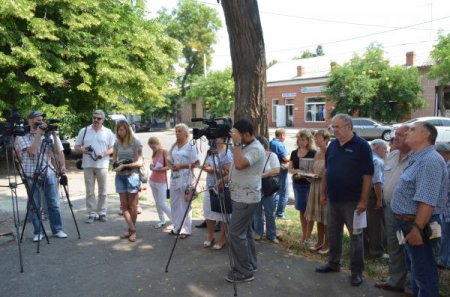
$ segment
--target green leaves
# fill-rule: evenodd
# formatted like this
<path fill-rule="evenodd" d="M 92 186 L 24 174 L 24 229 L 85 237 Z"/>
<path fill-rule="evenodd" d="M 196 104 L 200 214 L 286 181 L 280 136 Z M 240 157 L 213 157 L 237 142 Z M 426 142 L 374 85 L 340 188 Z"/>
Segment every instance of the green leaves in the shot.
<path fill-rule="evenodd" d="M 376 44 L 371 44 L 367 50 L 363 57 L 355 56 L 347 63 L 341 66 L 337 65 L 333 67 L 326 93 L 329 99 L 335 103 L 335 108 L 332 114 L 345 113 L 352 115 L 357 112 L 360 116 L 369 117 L 386 122 L 397 121 L 402 119 L 413 110 L 416 110 L 425 106 L 425 102 L 420 95 L 421 91 L 420 76 L 417 68 L 408 68 L 397 66 L 393 67 L 389 66 L 389 61 L 385 60 L 381 46 Z"/>
<path fill-rule="evenodd" d="M 435 63 L 433 65 L 429 73 L 429 77 L 433 79 L 438 79 L 440 86 L 447 86 L 450 82 L 450 34 L 445 35 L 447 36 L 441 35 L 439 37 L 439 41 L 437 45 L 435 45 L 433 51 L 431 52 L 431 56 Z"/>

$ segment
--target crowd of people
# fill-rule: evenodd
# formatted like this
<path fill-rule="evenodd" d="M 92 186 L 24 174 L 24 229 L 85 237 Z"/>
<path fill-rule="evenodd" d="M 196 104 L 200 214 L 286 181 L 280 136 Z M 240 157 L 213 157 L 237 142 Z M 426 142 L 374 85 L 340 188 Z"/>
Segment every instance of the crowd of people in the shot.
<path fill-rule="evenodd" d="M 257 268 L 257 254 L 254 240 L 265 240 L 278 244 L 276 220 L 286 220 L 286 209 L 290 183 L 294 192 L 295 208 L 299 213 L 301 236 L 298 240 L 312 251 L 328 256 L 327 264 L 315 268 L 318 273 L 340 272 L 345 224 L 350 240 L 350 256 L 351 284 L 357 286 L 363 282 L 364 256 L 389 259 L 389 274 L 385 281 L 377 282 L 376 286 L 382 289 L 403 292 L 407 296 L 439 296 L 438 268 L 450 269 L 450 192 L 449 187 L 450 143 L 436 143 L 437 132 L 435 127 L 424 122 L 398 128 L 390 145 L 378 139 L 369 143 L 353 132 L 352 117 L 340 113 L 331 119 L 331 126 L 335 139 L 331 141 L 329 131 L 325 129 L 314 131 L 302 128 L 296 135 L 297 148 L 290 153 L 285 148 L 286 132 L 283 128 L 275 130 L 275 137 L 270 141 L 263 136 L 255 137 L 252 123 L 244 119 L 237 121 L 230 131 L 228 144 L 226 138 L 217 138 L 215 152 L 208 155 L 205 162 L 201 165 L 197 148 L 190 142 L 188 125 L 178 124 L 175 128 L 175 143 L 166 151 L 157 137 L 149 137 L 148 144 L 152 151 L 149 167 L 151 174 L 148 181 L 159 218 L 154 228 L 169 227 L 168 220 L 173 224 L 169 233 L 185 240 L 192 234 L 191 199 L 197 195 L 194 168 L 206 171 L 203 211 L 207 232 L 203 247 L 219 250 L 229 243 L 234 266 L 226 278 L 230 282 L 252 281 Z M 128 228 L 120 237 L 134 243 L 137 239 L 138 193 L 142 183 L 139 172 L 144 163 L 143 146 L 133 133 L 129 123 L 125 120 L 117 121 L 114 133 L 103 125 L 106 116 L 102 110 L 93 112 L 92 124 L 81 129 L 75 142 L 75 150 L 84 154 L 82 164 L 86 190 L 86 223 L 107 221 L 107 177 L 111 154 L 115 179 L 115 190 L 119 194 L 121 211 Z M 39 179 L 36 185 L 44 189 L 52 233 L 59 238 L 68 237 L 63 231 L 57 199 L 56 174 L 66 171 L 60 140 L 52 134 L 52 141 L 63 164 L 55 168 L 54 161 L 48 154 L 44 154 L 45 179 Z M 42 113 L 35 111 L 28 115 L 30 133 L 16 139 L 27 180 L 32 184 L 41 142 L 45 130 Z M 37 212 L 30 212 L 34 228 L 34 241 L 40 241 L 43 236 Z M 35 191 L 33 198 L 39 208 L 42 201 L 39 191 Z M 225 211 L 224 203 L 228 198 L 232 211 Z M 217 240 L 214 233 L 217 224 L 220 230 Z M 315 224 L 317 232 L 316 241 L 312 241 Z M 95 181 L 98 188 L 97 198 L 95 194 Z M 170 195 L 170 207 L 165 201 Z"/>

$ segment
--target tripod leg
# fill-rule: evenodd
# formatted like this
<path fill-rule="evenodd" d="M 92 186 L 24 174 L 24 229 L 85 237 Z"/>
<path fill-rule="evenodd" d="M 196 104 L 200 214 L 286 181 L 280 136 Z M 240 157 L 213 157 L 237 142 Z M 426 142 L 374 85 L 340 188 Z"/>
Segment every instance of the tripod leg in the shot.
<path fill-rule="evenodd" d="M 77 231 L 78 237 L 79 240 L 81 238 L 80 233 L 76 219 L 74 214 L 73 207 L 71 201 L 69 197 L 69 193 L 67 184 L 64 184 L 62 185 L 65 193 L 65 196 L 68 202 L 68 203 L 72 216 Z"/>
<path fill-rule="evenodd" d="M 11 188 L 12 194 L 11 200 L 12 198 L 13 213 L 14 223 L 16 231 L 16 238 L 18 246 L 19 256 L 20 268 L 20 272 L 23 273 L 24 272 L 23 265 L 23 260 L 21 247 L 22 237 L 21 235 L 19 239 L 19 227 L 20 223 L 18 206 L 17 195 L 16 191 Z"/>

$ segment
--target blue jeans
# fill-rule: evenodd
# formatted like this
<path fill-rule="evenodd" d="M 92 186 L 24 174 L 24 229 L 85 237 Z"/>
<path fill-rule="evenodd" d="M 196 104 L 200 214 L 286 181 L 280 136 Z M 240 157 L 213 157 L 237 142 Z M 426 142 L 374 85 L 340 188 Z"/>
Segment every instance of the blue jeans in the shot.
<path fill-rule="evenodd" d="M 57 190 L 58 182 L 55 174 L 52 172 L 45 180 L 37 183 L 33 195 L 33 199 L 38 210 L 39 211 L 41 207 L 41 201 L 40 190 L 41 188 L 45 196 L 45 200 L 47 205 L 48 211 L 49 220 L 52 233 L 55 234 L 62 230 L 62 223 L 59 206 L 59 199 L 60 197 Z M 35 211 L 31 209 L 32 205 L 29 203 L 28 205 L 29 209 L 29 213 L 34 229 L 34 234 L 43 233 L 43 231 L 40 225 L 38 216 L 37 216 Z M 32 189 L 33 178 L 25 178 L 31 191 Z"/>
<path fill-rule="evenodd" d="M 289 193 L 288 188 L 289 190 L 289 185 L 288 170 L 280 170 L 279 177 L 280 184 L 280 188 L 278 192 L 275 194 L 274 199 L 274 204 L 276 208 L 276 215 L 279 217 L 284 217 L 285 213 L 285 209 L 289 198 Z"/>
<path fill-rule="evenodd" d="M 411 276 L 411 282 L 414 296 L 423 297 L 439 297 L 439 280 L 437 266 L 433 249 L 437 239 L 429 239 L 424 241 L 424 244 L 417 246 L 413 246 L 409 244 L 405 243 L 405 262 L 408 270 Z M 397 226 L 403 233 L 405 237 L 410 231 L 413 225 L 413 222 L 406 222 L 397 220 Z M 438 220 L 438 216 L 433 216 L 430 221 L 430 222 Z"/>
<path fill-rule="evenodd" d="M 266 237 L 268 240 L 272 240 L 276 239 L 276 228 L 274 212 L 275 205 L 274 202 L 274 196 L 277 194 L 274 194 L 270 196 L 263 196 L 259 204 L 254 217 L 254 227 L 256 235 L 262 236 L 264 232 L 264 226 L 262 213 L 264 209 L 264 213 L 266 225 Z"/>
<path fill-rule="evenodd" d="M 293 185 L 295 201 L 295 209 L 303 213 L 306 211 L 309 194 L 310 188 L 310 184 L 296 184 L 294 183 Z"/>
<path fill-rule="evenodd" d="M 444 222 L 442 219 L 442 225 L 441 223 L 442 231 L 441 243 L 440 256 L 440 264 L 445 267 L 449 269 L 450 269 L 450 222 Z"/>

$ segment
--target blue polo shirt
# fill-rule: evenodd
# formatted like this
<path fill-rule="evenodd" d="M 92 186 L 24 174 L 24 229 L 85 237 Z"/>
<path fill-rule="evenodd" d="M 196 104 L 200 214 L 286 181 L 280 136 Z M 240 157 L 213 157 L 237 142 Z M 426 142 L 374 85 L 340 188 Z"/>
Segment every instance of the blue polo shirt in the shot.
<path fill-rule="evenodd" d="M 288 153 L 286 149 L 284 144 L 279 139 L 275 138 L 273 138 L 271 142 L 270 140 L 270 147 L 271 151 L 275 153 L 277 156 L 280 162 L 281 163 L 285 157 L 286 158 L 288 155 Z"/>
<path fill-rule="evenodd" d="M 354 133 L 353 138 L 341 147 L 338 140 L 332 141 L 328 147 L 325 155 L 326 167 L 327 197 L 331 203 L 338 202 L 359 201 L 361 196 L 363 176 L 368 175 L 372 176 L 374 172 L 374 168 L 372 151 L 367 141 L 363 139 Z"/>

